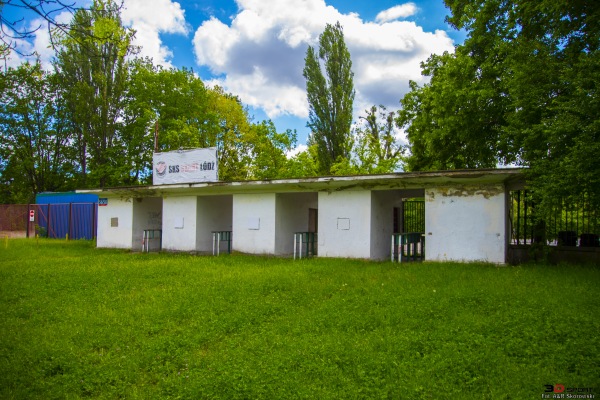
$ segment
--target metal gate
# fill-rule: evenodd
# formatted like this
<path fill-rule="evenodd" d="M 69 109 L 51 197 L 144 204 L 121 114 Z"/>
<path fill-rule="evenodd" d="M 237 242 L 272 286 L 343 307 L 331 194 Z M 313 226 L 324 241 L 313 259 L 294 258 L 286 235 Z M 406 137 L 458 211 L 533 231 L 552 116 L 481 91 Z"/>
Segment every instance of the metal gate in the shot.
<path fill-rule="evenodd" d="M 391 260 L 400 262 L 411 261 L 422 261 L 425 257 L 425 204 L 424 199 L 404 199 L 401 206 L 402 207 L 394 209 L 394 232 L 392 236 L 391 244 L 392 248 L 391 253 Z"/>

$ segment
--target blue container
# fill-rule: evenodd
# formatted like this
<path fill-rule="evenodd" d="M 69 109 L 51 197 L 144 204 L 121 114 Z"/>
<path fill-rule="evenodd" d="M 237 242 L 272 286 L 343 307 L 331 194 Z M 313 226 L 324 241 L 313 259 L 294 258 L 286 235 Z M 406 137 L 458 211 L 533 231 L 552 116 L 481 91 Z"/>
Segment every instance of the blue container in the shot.
<path fill-rule="evenodd" d="M 93 194 L 80 194 L 73 192 L 65 192 L 63 193 L 41 193 L 36 196 L 36 205 L 37 217 L 36 221 L 40 229 L 39 233 L 43 236 L 51 238 L 63 238 L 78 239 L 86 239 L 90 240 L 96 237 L 98 196 Z"/>
<path fill-rule="evenodd" d="M 44 192 L 36 195 L 36 204 L 49 204 L 82 203 L 98 203 L 98 196 L 94 194 L 79 193 L 73 192 Z"/>

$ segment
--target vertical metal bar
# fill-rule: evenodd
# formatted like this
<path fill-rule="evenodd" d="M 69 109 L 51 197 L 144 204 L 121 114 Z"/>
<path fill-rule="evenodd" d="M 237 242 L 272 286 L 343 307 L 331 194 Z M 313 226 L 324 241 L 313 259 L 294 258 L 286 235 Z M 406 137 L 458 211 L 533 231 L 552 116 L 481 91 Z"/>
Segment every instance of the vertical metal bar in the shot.
<path fill-rule="evenodd" d="M 580 203 L 578 203 L 576 209 L 576 230 L 575 228 L 576 236 L 580 235 L 579 234 L 579 230 L 580 215 Z"/>
<path fill-rule="evenodd" d="M 310 238 L 308 233 L 307 232 L 305 237 L 306 239 L 306 252 L 305 254 L 307 259 L 309 256 L 309 252 Z"/>
<path fill-rule="evenodd" d="M 391 262 L 394 262 L 394 239 L 395 235 L 394 232 L 391 236 Z"/>
<path fill-rule="evenodd" d="M 519 189 L 517 192 L 517 245 L 521 244 L 520 243 L 520 234 L 521 214 L 521 192 Z"/>
<path fill-rule="evenodd" d="M 524 224 L 523 228 L 524 234 L 523 238 L 524 240 L 524 244 L 527 244 L 527 228 L 528 216 L 527 218 L 528 210 L 528 205 L 526 195 L 526 193 L 524 193 L 524 200 L 523 198 L 524 206 Z"/>
<path fill-rule="evenodd" d="M 404 244 L 403 246 L 404 237 L 405 233 L 401 233 L 399 236 L 398 245 L 398 260 L 400 264 L 402 263 L 404 250 L 403 248 Z"/>
<path fill-rule="evenodd" d="M 298 234 L 294 233 L 294 237 L 293 241 L 294 239 L 293 246 L 293 258 L 295 261 L 296 257 L 296 247 L 297 235 Z"/>
<path fill-rule="evenodd" d="M 216 243 L 217 249 L 217 256 L 221 255 L 220 254 L 220 244 L 221 236 L 221 232 L 217 232 L 217 245 Z"/>

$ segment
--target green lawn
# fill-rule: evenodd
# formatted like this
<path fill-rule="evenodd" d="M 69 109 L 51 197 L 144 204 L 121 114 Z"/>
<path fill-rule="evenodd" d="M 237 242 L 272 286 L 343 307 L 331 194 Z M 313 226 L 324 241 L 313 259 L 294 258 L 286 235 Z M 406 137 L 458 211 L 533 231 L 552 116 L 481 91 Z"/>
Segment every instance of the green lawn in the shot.
<path fill-rule="evenodd" d="M 294 260 L 236 255 L 217 258 L 182 254 L 143 254 L 93 248 L 93 243 L 18 239 L 0 242 L 0 399 L 106 398 L 339 399 L 368 398 L 417 399 L 540 399 L 547 384 L 593 389 L 595 397 L 600 399 L 600 269 L 596 266 L 565 266 L 530 265 L 518 267 L 446 263 L 398 264 L 331 259 Z"/>

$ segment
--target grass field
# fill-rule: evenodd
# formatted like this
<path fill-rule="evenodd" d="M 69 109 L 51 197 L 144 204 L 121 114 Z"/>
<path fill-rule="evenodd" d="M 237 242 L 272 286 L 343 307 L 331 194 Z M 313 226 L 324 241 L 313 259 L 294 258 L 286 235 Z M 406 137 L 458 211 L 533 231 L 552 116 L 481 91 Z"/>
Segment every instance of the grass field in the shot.
<path fill-rule="evenodd" d="M 0 399 L 108 398 L 265 399 L 389 398 L 398 399 L 540 399 L 547 385 L 564 384 L 568 388 L 589 388 L 600 399 L 600 268 L 596 266 L 545 266 L 498 267 L 484 264 L 427 263 L 406 265 L 331 259 L 294 260 L 236 255 L 217 258 L 182 254 L 143 254 L 97 249 L 89 242 L 12 239 L 0 242 Z"/>

